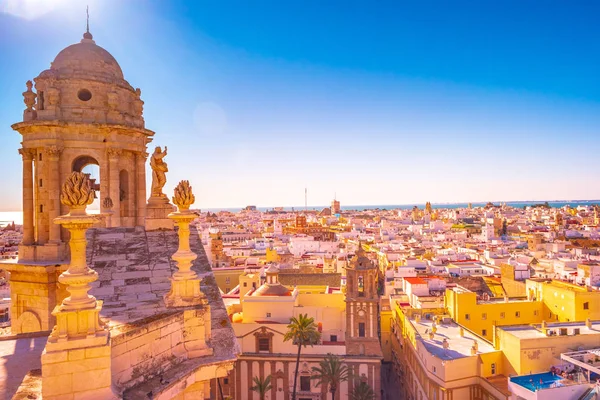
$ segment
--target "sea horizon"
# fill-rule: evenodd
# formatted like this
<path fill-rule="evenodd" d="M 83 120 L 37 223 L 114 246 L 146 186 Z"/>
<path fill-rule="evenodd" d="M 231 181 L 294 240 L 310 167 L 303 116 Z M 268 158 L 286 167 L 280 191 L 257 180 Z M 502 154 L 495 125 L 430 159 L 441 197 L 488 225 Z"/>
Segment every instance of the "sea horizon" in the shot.
<path fill-rule="evenodd" d="M 523 207 L 548 203 L 551 208 L 560 208 L 565 206 L 576 207 L 582 204 L 586 206 L 596 204 L 600 204 L 600 200 L 553 200 L 531 201 L 495 201 L 471 202 L 472 207 L 482 207 L 489 203 L 496 205 L 506 204 L 508 206 L 521 208 Z M 341 206 L 341 210 L 346 211 L 381 210 L 410 209 L 416 206 L 420 208 L 424 208 L 426 203 L 412 203 L 408 204 L 384 205 L 351 205 Z M 257 210 L 264 212 L 280 208 L 288 212 L 305 210 L 314 211 L 319 211 L 330 206 L 328 205 L 309 205 L 311 206 L 267 207 L 261 207 L 257 206 Z M 18 225 L 22 225 L 22 211 L 0 211 L 0 227 L 13 222 Z M 447 203 L 431 203 L 433 209 L 449 209 L 464 208 L 468 207 L 469 202 L 451 202 Z M 227 207 L 225 208 L 204 208 L 200 211 L 209 212 L 217 212 L 221 211 L 238 212 L 246 207 Z M 94 210 L 88 210 L 91 214 L 100 212 L 96 209 Z"/>

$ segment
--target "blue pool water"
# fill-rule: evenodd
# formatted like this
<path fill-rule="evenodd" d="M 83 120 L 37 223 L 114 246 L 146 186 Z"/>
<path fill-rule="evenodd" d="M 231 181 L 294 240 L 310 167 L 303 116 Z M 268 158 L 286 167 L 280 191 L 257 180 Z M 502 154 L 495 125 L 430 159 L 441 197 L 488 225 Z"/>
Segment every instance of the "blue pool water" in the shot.
<path fill-rule="evenodd" d="M 550 372 L 545 373 L 519 376 L 510 378 L 511 381 L 533 392 L 539 389 L 543 389 L 552 387 L 563 386 L 559 383 L 563 378 L 558 375 L 554 375 Z"/>

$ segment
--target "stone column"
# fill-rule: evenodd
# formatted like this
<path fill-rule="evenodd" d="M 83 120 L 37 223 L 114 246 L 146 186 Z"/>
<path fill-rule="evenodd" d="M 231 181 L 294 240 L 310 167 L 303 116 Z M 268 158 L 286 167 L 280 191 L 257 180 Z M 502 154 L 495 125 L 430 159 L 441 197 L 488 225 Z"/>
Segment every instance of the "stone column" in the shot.
<path fill-rule="evenodd" d="M 136 182 L 137 196 L 136 198 L 137 202 L 136 206 L 137 210 L 137 218 L 136 225 L 141 226 L 145 226 L 146 208 L 146 168 L 145 166 L 148 153 L 144 152 L 138 152 L 135 159 L 136 165 Z"/>
<path fill-rule="evenodd" d="M 52 313 L 56 318 L 56 323 L 49 337 L 41 357 L 42 371 L 42 395 L 45 400 L 71 399 L 75 398 L 98 399 L 115 399 L 111 389 L 111 346 L 108 329 L 101 321 L 99 315 L 102 308 L 102 302 L 89 295 L 90 283 L 98 278 L 97 273 L 86 265 L 86 230 L 99 221 L 97 217 L 86 213 L 85 208 L 94 201 L 94 192 L 86 175 L 80 172 L 73 172 L 62 187 L 61 202 L 70 208 L 69 214 L 56 218 L 53 223 L 63 225 L 70 233 L 71 260 L 67 270 L 60 275 L 59 282 L 65 285 L 70 295 L 57 305 Z"/>
<path fill-rule="evenodd" d="M 62 148 L 57 146 L 50 146 L 45 149 L 45 154 L 48 165 L 47 186 L 49 202 L 48 206 L 49 220 L 50 222 L 60 216 L 60 178 L 59 161 Z M 51 244 L 59 244 L 61 241 L 61 234 L 60 225 L 50 223 L 49 230 L 49 240 Z"/>
<path fill-rule="evenodd" d="M 121 149 L 108 148 L 107 153 L 109 162 L 109 166 L 108 170 L 109 174 L 109 196 L 112 200 L 114 213 L 111 217 L 111 227 L 117 227 L 121 226 L 120 215 L 120 195 L 119 162 L 119 158 L 121 154 Z"/>
<path fill-rule="evenodd" d="M 22 245 L 32 245 L 34 242 L 34 217 L 33 174 L 33 169 L 32 165 L 34 154 L 33 150 L 25 148 L 18 149 L 23 159 L 23 232 Z"/>
<path fill-rule="evenodd" d="M 200 290 L 200 280 L 195 271 L 191 270 L 192 263 L 198 257 L 195 253 L 191 251 L 189 242 L 190 232 L 189 224 L 198 216 L 188 209 L 194 203 L 195 199 L 188 181 L 181 181 L 175 189 L 175 195 L 172 200 L 178 207 L 178 211 L 169 214 L 168 217 L 173 220 L 178 227 L 179 245 L 177 252 L 171 257 L 177 264 L 178 271 L 174 273 L 171 279 L 171 289 L 169 293 L 165 295 L 165 302 L 168 307 L 174 307 L 187 306 L 206 303 L 203 293 Z"/>

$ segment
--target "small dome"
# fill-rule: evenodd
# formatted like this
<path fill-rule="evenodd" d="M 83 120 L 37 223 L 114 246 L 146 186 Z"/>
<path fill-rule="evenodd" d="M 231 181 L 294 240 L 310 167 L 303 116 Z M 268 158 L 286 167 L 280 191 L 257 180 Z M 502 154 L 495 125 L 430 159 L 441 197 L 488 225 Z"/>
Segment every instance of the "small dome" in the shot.
<path fill-rule="evenodd" d="M 74 73 L 81 74 L 100 75 L 104 76 L 108 75 L 117 79 L 123 80 L 124 78 L 121 68 L 114 57 L 107 51 L 101 47 L 95 44 L 94 40 L 85 37 L 80 42 L 67 47 L 60 52 L 55 58 L 51 66 L 51 70 L 57 71 L 60 75 L 69 75 Z"/>
<path fill-rule="evenodd" d="M 258 288 L 251 296 L 291 296 L 290 290 L 284 286 L 278 283 L 274 284 L 265 283 Z"/>

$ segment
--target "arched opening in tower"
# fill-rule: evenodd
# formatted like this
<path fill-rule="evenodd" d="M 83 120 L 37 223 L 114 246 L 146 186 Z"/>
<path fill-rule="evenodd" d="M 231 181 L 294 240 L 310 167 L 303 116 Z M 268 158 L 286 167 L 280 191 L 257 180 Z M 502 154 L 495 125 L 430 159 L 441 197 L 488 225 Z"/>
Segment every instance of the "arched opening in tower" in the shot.
<path fill-rule="evenodd" d="M 94 188 L 96 197 L 93 203 L 87 207 L 87 212 L 92 213 L 100 213 L 100 206 L 101 202 L 100 193 L 100 169 L 98 161 L 94 158 L 90 156 L 80 156 L 73 161 L 72 171 L 81 172 L 88 174 L 90 180 L 93 188 Z"/>

